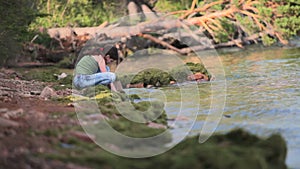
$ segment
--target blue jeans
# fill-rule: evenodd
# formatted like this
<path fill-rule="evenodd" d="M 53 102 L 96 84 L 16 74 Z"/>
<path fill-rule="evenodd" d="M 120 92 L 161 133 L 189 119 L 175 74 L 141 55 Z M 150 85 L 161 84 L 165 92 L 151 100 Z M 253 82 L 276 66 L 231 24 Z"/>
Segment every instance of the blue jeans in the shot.
<path fill-rule="evenodd" d="M 116 80 L 116 76 L 114 73 L 110 72 L 100 72 L 98 73 L 97 73 L 89 75 L 76 74 L 73 80 L 73 83 L 76 88 L 80 89 L 84 88 L 101 84 L 102 85 L 107 85 L 115 81 Z"/>

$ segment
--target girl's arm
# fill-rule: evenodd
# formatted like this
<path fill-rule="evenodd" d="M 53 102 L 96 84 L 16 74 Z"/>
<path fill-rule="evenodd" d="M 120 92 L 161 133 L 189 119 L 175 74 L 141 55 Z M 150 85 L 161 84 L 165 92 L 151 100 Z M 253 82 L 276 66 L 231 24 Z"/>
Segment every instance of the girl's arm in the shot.
<path fill-rule="evenodd" d="M 99 66 L 101 72 L 107 72 L 106 68 L 105 59 L 104 61 L 103 57 L 100 56 L 99 59 L 100 57 L 100 62 L 98 62 Z"/>

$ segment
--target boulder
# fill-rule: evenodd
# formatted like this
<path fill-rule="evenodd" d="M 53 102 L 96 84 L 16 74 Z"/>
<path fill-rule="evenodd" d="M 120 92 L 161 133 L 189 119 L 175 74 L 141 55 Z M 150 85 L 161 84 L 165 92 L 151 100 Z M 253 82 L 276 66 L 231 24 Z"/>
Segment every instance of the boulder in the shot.
<path fill-rule="evenodd" d="M 40 95 L 41 98 L 49 99 L 55 97 L 57 97 L 58 96 L 54 89 L 51 88 L 47 86 L 48 87 L 45 87 L 42 91 Z"/>

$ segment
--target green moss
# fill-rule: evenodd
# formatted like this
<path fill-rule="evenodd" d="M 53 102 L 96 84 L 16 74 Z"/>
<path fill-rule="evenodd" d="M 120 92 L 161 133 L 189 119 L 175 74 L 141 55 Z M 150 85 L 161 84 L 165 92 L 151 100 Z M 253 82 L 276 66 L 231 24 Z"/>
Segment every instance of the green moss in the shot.
<path fill-rule="evenodd" d="M 159 129 L 151 128 L 146 125 L 142 123 L 139 123 L 133 122 L 127 119 L 122 117 L 122 118 L 114 120 L 110 120 L 109 124 L 117 131 L 123 134 L 131 137 L 140 138 L 150 137 L 155 136 L 165 131 L 165 129 Z M 169 137 L 166 142 L 167 144 L 170 140 L 171 141 Z"/>
<path fill-rule="evenodd" d="M 129 97 L 132 101 L 136 99 L 142 99 L 136 94 L 131 94 L 133 95 L 129 95 Z"/>
<path fill-rule="evenodd" d="M 178 82 L 182 82 L 186 81 L 188 76 L 192 73 L 201 73 L 205 75 L 210 79 L 211 78 L 211 74 L 207 71 L 203 64 L 198 63 L 194 63 L 188 62 L 183 66 L 179 66 L 173 69 L 168 73 L 169 72 L 164 72 L 160 70 L 156 69 L 147 69 L 143 71 L 139 72 L 136 76 L 130 74 L 128 75 L 122 75 L 117 78 L 119 79 L 124 86 L 122 87 L 126 87 L 127 84 L 134 84 L 143 83 L 145 88 L 148 85 L 152 85 L 157 87 L 169 85 L 171 80 L 177 81 Z"/>
<path fill-rule="evenodd" d="M 54 85 L 53 88 L 56 90 L 64 89 L 68 88 L 71 89 L 72 87 L 73 76 L 72 75 L 68 75 L 68 76 L 62 79 L 58 80 L 57 79 L 58 85 Z"/>
<path fill-rule="evenodd" d="M 157 3 L 155 5 L 154 9 L 159 12 L 162 13 L 175 11 L 182 10 L 190 9 L 191 3 L 191 1 L 189 0 L 160 0 L 162 1 L 157 1 Z M 197 2 L 200 4 L 202 1 Z M 178 16 L 180 16 L 179 14 Z"/>
<path fill-rule="evenodd" d="M 188 138 L 166 153 L 153 157 L 141 159 L 135 159 L 123 158 L 109 153 L 97 147 L 88 148 L 87 143 L 80 141 L 75 141 L 71 142 L 76 146 L 72 149 L 68 150 L 57 149 L 59 153 L 47 155 L 46 158 L 60 160 L 66 162 L 72 162 L 96 168 L 117 168 L 115 169 L 140 168 L 148 169 L 157 168 L 165 168 L 180 169 L 191 168 L 204 169 L 208 168 L 213 169 L 251 169 L 255 168 L 278 169 L 286 169 L 285 161 L 286 155 L 286 144 L 282 137 L 278 135 L 273 135 L 267 139 L 262 139 L 241 130 L 236 130 L 224 135 L 216 135 L 212 137 L 206 142 L 202 144 L 199 144 L 197 135 L 191 138 Z"/>
<path fill-rule="evenodd" d="M 49 68 L 39 69 L 25 69 L 20 71 L 26 71 L 26 73 L 21 74 L 24 76 L 25 80 L 35 80 L 45 82 L 55 82 L 57 81 L 57 77 L 54 75 L 60 73 L 59 69 L 51 67 L 47 67 Z"/>
<path fill-rule="evenodd" d="M 63 78 L 58 80 L 57 74 L 58 75 L 59 75 L 65 71 L 54 67 L 47 67 L 45 68 L 34 68 L 26 69 L 22 68 L 20 69 L 16 69 L 16 71 L 20 73 L 24 79 L 24 80 L 28 80 L 30 81 L 32 80 L 44 82 L 49 82 L 53 83 L 53 86 L 52 87 L 56 90 L 58 90 L 68 88 L 72 88 L 72 84 L 73 76 L 72 77 L 71 73 L 67 73 L 67 77 Z"/>
<path fill-rule="evenodd" d="M 140 121 L 147 122 L 152 121 L 160 124 L 167 125 L 167 118 L 166 113 L 164 110 L 164 104 L 160 102 L 156 101 L 143 101 L 135 103 L 132 98 L 133 96 L 127 96 L 126 94 L 122 93 L 113 93 L 113 95 L 112 96 L 99 99 L 96 100 L 99 106 L 100 111 L 105 115 L 112 117 L 115 115 L 121 115 L 119 111 L 115 106 L 122 107 L 122 115 L 126 115 L 136 120 L 136 121 Z M 135 96 L 133 97 L 135 98 L 139 98 Z"/>
<path fill-rule="evenodd" d="M 68 69 L 74 68 L 74 58 L 76 58 L 71 56 L 67 56 L 65 57 L 60 61 L 58 62 L 57 66 L 61 68 L 70 68 Z"/>

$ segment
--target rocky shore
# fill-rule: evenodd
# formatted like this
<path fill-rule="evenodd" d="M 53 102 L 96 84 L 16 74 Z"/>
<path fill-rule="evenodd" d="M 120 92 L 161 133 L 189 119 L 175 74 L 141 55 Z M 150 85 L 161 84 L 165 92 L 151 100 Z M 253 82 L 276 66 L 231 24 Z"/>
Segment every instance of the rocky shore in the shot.
<path fill-rule="evenodd" d="M 86 134 L 80 125 L 73 106 L 75 97 L 70 97 L 72 90 L 68 84 L 71 80 L 59 81 L 55 75 L 52 81 L 41 80 L 39 74 L 46 75 L 61 74 L 51 69 L 43 69 L 33 75 L 30 69 L 25 71 L 2 69 L 0 75 L 0 139 L 0 168 L 16 168 L 20 169 L 35 168 L 58 168 L 77 169 L 100 168 L 183 168 L 220 168 L 225 169 L 240 168 L 286 168 L 285 161 L 287 148 L 284 139 L 279 135 L 273 135 L 266 139 L 260 138 L 241 130 L 236 130 L 223 135 L 215 135 L 202 145 L 198 143 L 197 136 L 186 139 L 170 151 L 158 156 L 144 159 L 131 159 L 119 157 L 111 154 L 98 147 L 93 141 L 93 137 Z M 168 119 L 161 102 L 150 103 L 149 101 L 133 102 L 141 98 L 134 95 L 127 96 L 123 93 L 116 93 L 105 95 L 106 89 L 99 86 L 93 93 L 86 91 L 83 95 L 90 98 L 94 97 L 103 113 L 102 116 L 91 115 L 85 120 L 95 122 L 101 119 L 106 119 L 112 127 L 123 134 L 134 137 L 147 137 L 159 134 L 169 128 L 167 124 Z M 134 114 L 135 118 L 146 122 L 142 124 L 137 124 L 124 118 L 111 103 L 120 103 L 125 102 L 131 102 L 134 108 L 144 113 Z M 125 114 L 135 112 L 129 107 L 124 107 Z M 164 139 L 164 143 L 169 143 L 172 139 L 170 135 Z M 134 149 L 139 145 L 127 145 Z M 156 120 L 149 122 L 157 116 Z"/>

